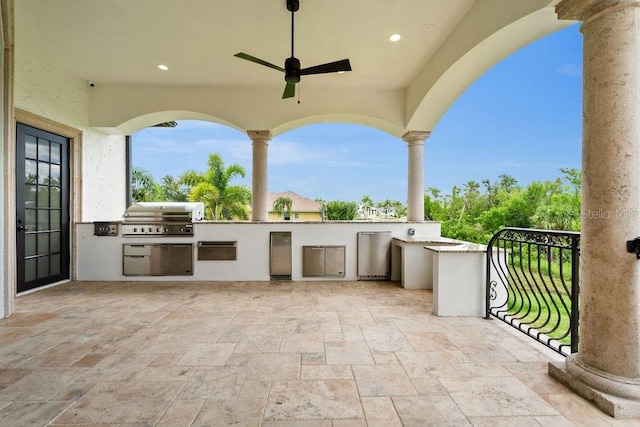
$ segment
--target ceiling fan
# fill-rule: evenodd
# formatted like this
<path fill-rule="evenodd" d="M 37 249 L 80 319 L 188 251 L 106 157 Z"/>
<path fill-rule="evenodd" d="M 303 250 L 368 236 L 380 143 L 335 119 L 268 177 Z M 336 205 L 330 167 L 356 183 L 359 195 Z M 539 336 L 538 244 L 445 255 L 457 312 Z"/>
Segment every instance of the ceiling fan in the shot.
<path fill-rule="evenodd" d="M 233 56 L 272 68 L 285 73 L 285 77 L 286 85 L 283 94 L 282 99 L 295 97 L 295 84 L 300 82 L 301 76 L 306 75 L 332 73 L 350 71 L 352 70 L 349 59 L 345 59 L 301 69 L 300 60 L 294 56 L 294 14 L 299 8 L 299 0 L 286 0 L 286 7 L 291 13 L 291 56 L 285 60 L 284 68 L 281 67 L 242 52 L 236 54 Z"/>

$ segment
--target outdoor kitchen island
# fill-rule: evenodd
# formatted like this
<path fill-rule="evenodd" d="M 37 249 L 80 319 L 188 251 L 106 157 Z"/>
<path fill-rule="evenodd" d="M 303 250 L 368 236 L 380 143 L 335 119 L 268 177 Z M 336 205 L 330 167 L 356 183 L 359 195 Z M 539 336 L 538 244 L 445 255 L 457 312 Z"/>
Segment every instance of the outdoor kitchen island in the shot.
<path fill-rule="evenodd" d="M 423 236 L 431 236 L 436 240 L 440 235 L 440 222 L 414 222 L 398 221 L 394 222 L 332 221 L 319 222 L 271 221 L 194 221 L 192 225 L 193 235 L 161 235 L 153 234 L 129 235 L 122 233 L 125 222 L 119 220 L 103 223 L 99 226 L 112 231 L 103 235 L 96 235 L 96 223 L 76 223 L 74 229 L 74 279 L 88 281 L 267 281 L 271 280 L 270 267 L 270 237 L 272 233 L 291 232 L 291 280 L 320 281 L 334 280 L 357 281 L 357 237 L 359 232 L 389 231 L 393 237 L 406 237 L 411 229 Z M 144 245 L 192 245 L 193 270 L 189 273 L 181 275 L 124 275 L 124 245 L 133 245 L 141 250 Z M 344 247 L 344 274 L 337 277 L 309 277 L 303 275 L 303 247 Z M 202 248 L 204 242 L 208 251 L 219 242 L 235 255 L 224 259 L 198 259 L 198 250 Z"/>
<path fill-rule="evenodd" d="M 392 280 L 400 281 L 405 289 L 433 289 L 433 313 L 438 316 L 484 316 L 486 253 L 486 246 L 444 237 L 397 237 L 393 239 L 392 254 Z"/>

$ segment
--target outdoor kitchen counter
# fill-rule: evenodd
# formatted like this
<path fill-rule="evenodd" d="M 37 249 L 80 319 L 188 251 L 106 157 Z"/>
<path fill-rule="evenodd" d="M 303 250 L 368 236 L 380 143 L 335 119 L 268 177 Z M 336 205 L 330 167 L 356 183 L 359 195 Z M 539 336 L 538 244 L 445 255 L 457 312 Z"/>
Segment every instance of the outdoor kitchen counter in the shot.
<path fill-rule="evenodd" d="M 270 232 L 291 232 L 291 246 L 292 280 L 326 281 L 328 277 L 305 277 L 303 269 L 304 246 L 345 246 L 345 264 L 344 277 L 330 278 L 337 281 L 357 281 L 358 232 L 373 232 L 390 231 L 393 237 L 405 237 L 411 229 L 421 236 L 431 236 L 437 240 L 440 234 L 440 222 L 428 222 L 383 221 L 379 222 L 351 221 L 301 222 L 291 221 L 201 221 L 193 222 L 193 236 L 127 236 L 122 233 L 123 222 L 116 219 L 117 231 L 111 236 L 98 236 L 94 234 L 95 223 L 74 223 L 74 266 L 76 280 L 99 281 L 148 281 L 171 280 L 206 281 L 270 281 Z M 124 276 L 123 271 L 123 251 L 126 244 L 151 244 L 156 243 L 193 244 L 194 258 L 193 276 Z M 236 260 L 197 260 L 197 249 L 200 242 L 235 242 Z"/>
<path fill-rule="evenodd" d="M 438 316 L 484 316 L 485 296 L 486 252 L 486 246 L 478 244 L 464 242 L 464 244 L 452 246 L 424 246 L 428 260 L 431 265 L 433 290 L 433 313 Z"/>
<path fill-rule="evenodd" d="M 456 248 L 463 245 L 467 245 L 470 243 L 445 237 L 435 236 L 410 236 L 406 237 L 394 237 L 392 241 L 392 280 L 400 281 L 403 287 L 407 289 L 433 289 L 433 278 L 430 254 L 425 255 L 423 247 L 446 248 Z"/>

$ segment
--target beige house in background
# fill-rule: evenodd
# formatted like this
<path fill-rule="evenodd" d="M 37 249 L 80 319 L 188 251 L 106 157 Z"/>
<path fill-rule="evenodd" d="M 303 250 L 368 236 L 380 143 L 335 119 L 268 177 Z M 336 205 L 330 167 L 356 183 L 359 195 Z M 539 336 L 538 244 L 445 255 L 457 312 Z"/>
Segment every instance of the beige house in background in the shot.
<path fill-rule="evenodd" d="M 267 205 L 269 210 L 268 215 L 268 221 L 274 221 L 289 220 L 294 221 L 322 221 L 321 205 L 314 200 L 299 195 L 291 191 L 286 192 L 281 192 L 269 193 L 267 197 Z M 292 200 L 292 207 L 291 216 L 288 220 L 282 213 L 274 211 L 273 207 L 274 203 L 279 197 L 286 197 Z"/>

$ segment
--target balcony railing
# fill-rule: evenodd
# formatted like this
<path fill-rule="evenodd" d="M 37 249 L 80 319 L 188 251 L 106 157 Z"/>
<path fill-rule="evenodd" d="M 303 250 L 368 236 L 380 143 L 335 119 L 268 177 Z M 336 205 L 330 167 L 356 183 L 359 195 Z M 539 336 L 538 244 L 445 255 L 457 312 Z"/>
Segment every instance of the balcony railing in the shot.
<path fill-rule="evenodd" d="M 560 354 L 567 355 L 578 351 L 578 337 L 579 255 L 580 233 L 558 231 L 510 228 L 505 228 L 494 235 L 488 244 L 486 274 L 486 318 L 496 317 L 547 346 Z"/>

